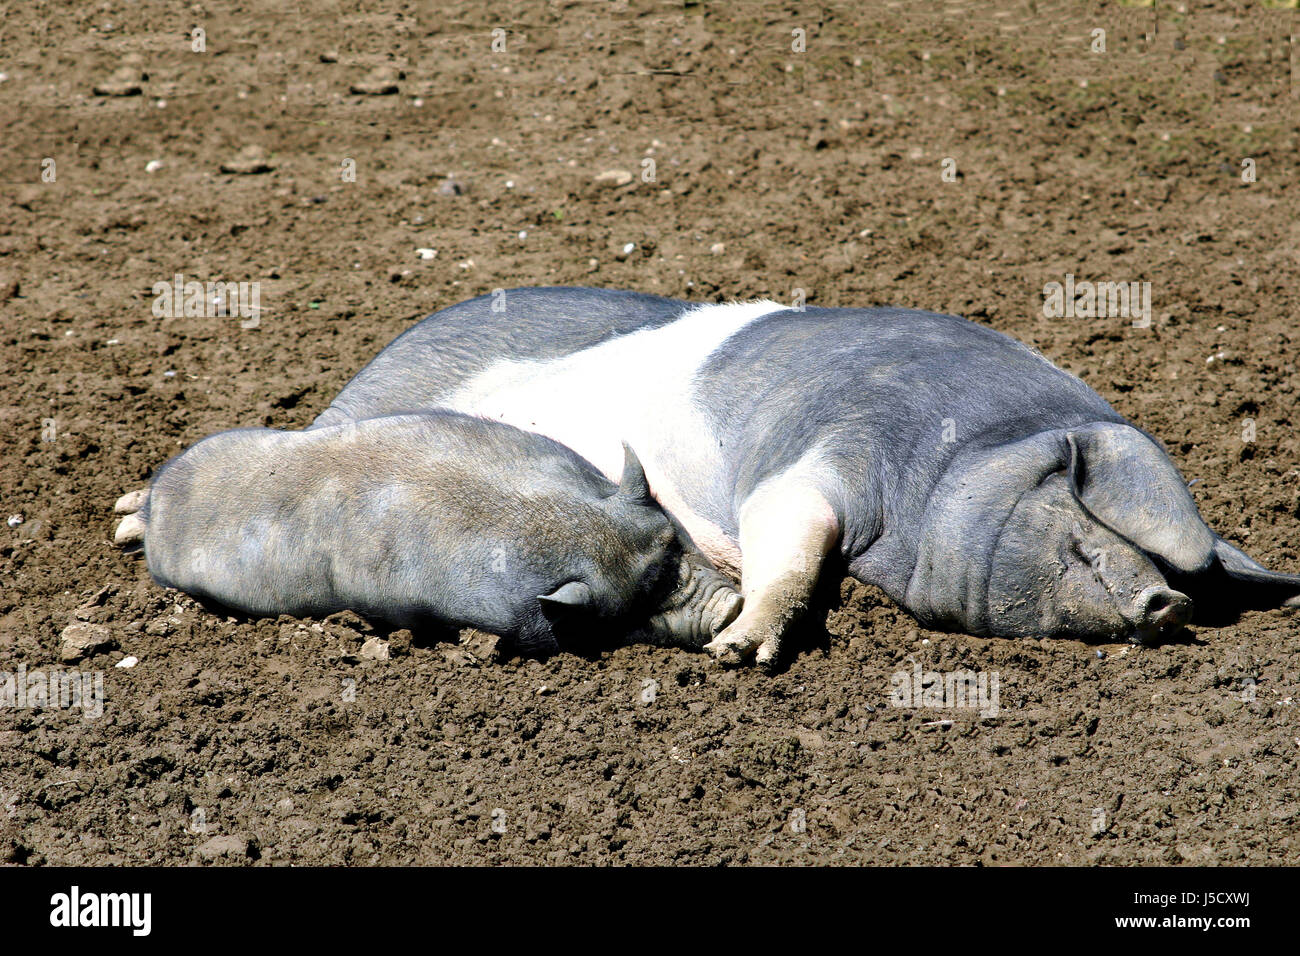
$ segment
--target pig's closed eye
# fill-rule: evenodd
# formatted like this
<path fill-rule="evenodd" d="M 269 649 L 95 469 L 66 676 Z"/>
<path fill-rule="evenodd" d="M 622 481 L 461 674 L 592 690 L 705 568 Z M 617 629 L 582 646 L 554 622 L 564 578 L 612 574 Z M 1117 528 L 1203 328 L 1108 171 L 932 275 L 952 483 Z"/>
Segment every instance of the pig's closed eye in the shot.
<path fill-rule="evenodd" d="M 1091 567 L 1095 576 L 1100 580 L 1100 575 L 1105 571 L 1105 552 L 1100 550 L 1091 551 L 1085 548 L 1081 541 L 1076 539 L 1072 543 L 1072 549 L 1076 555 Z"/>

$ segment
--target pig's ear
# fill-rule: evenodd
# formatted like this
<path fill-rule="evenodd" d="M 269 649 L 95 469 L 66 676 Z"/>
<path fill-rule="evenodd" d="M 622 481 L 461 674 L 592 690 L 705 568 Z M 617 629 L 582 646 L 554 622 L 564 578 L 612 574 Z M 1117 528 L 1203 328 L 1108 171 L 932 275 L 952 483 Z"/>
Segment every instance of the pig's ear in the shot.
<path fill-rule="evenodd" d="M 1192 573 L 1206 569 L 1215 557 L 1215 535 L 1203 521 L 1180 473 L 1163 450 L 1152 440 L 1132 426 L 1110 423 L 1096 423 L 1067 433 L 1070 455 L 1069 471 L 1076 497 L 1094 517 L 1147 553 L 1156 556 L 1178 571 Z"/>
<path fill-rule="evenodd" d="M 1247 554 L 1216 535 L 1215 553 L 1220 565 L 1231 579 L 1251 585 L 1260 594 L 1267 606 L 1283 605 L 1293 607 L 1300 607 L 1300 575 L 1270 571 L 1251 558 Z"/>
<path fill-rule="evenodd" d="M 623 442 L 624 458 L 624 465 L 617 496 L 622 499 L 638 503 L 647 503 L 652 500 L 648 483 L 644 470 L 636 454 L 627 442 Z"/>
<path fill-rule="evenodd" d="M 570 581 L 549 594 L 539 595 L 538 600 L 545 606 L 573 608 L 591 605 L 593 596 L 589 585 L 580 581 Z"/>

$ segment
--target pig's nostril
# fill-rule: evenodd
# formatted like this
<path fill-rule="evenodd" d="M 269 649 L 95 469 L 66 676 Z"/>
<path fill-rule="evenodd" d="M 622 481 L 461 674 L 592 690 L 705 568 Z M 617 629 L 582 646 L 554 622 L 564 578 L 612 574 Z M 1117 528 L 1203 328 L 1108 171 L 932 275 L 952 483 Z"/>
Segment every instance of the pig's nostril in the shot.
<path fill-rule="evenodd" d="M 1186 595 L 1163 586 L 1154 586 L 1141 591 L 1135 602 L 1135 623 L 1140 639 L 1145 640 L 1174 633 L 1189 621 L 1192 613 L 1192 602 Z"/>
<path fill-rule="evenodd" d="M 1144 608 L 1145 615 L 1149 618 L 1157 617 L 1163 611 L 1169 607 L 1171 602 L 1171 595 L 1164 593 L 1157 593 L 1151 595 L 1147 601 Z"/>

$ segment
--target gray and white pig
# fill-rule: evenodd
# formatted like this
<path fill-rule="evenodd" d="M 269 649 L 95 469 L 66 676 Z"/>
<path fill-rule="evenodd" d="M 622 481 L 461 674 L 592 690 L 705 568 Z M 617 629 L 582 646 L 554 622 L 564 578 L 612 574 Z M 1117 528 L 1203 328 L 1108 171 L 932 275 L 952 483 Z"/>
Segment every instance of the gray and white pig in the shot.
<path fill-rule="evenodd" d="M 118 511 L 130 512 L 115 536 L 120 545 L 142 540 L 149 571 L 158 582 L 251 615 L 323 615 L 346 609 L 408 627 L 433 621 L 482 629 L 507 637 L 529 652 L 554 650 L 558 639 L 595 627 L 628 629 L 653 642 L 700 646 L 734 618 L 741 601 L 733 586 L 690 545 L 652 497 L 636 455 L 626 447 L 621 484 L 613 484 L 573 451 L 541 435 L 451 412 L 442 411 L 380 418 L 302 432 L 244 428 L 212 435 L 162 466 L 145 492 L 123 497 Z"/>
<path fill-rule="evenodd" d="M 804 609 L 827 559 L 884 591 L 928 626 L 985 634 L 1157 640 L 1182 628 L 1193 612 L 1187 589 L 1214 605 L 1226 597 L 1261 606 L 1297 599 L 1300 576 L 1269 572 L 1205 526 L 1178 471 L 1157 441 L 1125 420 L 1084 383 L 1009 336 L 957 317 L 892 307 L 793 309 L 768 301 L 703 306 L 639 293 L 579 288 L 539 288 L 497 292 L 436 312 L 398 337 L 354 378 L 316 422 L 317 427 L 395 411 L 443 405 L 543 433 L 573 448 L 613 479 L 620 473 L 622 442 L 636 446 L 654 495 L 717 565 L 742 580 L 743 611 L 707 648 L 723 662 L 772 661 L 791 622 Z"/>

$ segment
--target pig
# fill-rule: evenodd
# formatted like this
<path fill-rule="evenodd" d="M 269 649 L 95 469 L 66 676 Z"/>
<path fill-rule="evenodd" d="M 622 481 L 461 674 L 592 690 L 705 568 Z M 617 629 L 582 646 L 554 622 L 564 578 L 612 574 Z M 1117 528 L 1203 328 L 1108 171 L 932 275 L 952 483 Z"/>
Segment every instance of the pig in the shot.
<path fill-rule="evenodd" d="M 435 623 L 479 628 L 511 639 L 523 652 L 547 653 L 593 629 L 622 630 L 656 643 L 699 647 L 732 620 L 741 605 L 737 591 L 687 540 L 651 496 L 636 453 L 626 446 L 620 484 L 611 482 L 572 450 L 543 436 L 453 412 L 433 410 L 303 431 L 240 429 L 211 435 L 163 465 L 145 491 L 122 497 L 117 509 L 126 514 L 115 536 L 121 546 L 142 542 L 148 569 L 156 581 L 245 614 L 320 616 L 347 609 L 409 628 Z"/>
<path fill-rule="evenodd" d="M 322 427 L 395 411 L 442 406 L 512 424 L 560 440 L 616 481 L 623 441 L 637 447 L 652 493 L 715 565 L 740 581 L 744 609 L 706 648 L 721 662 L 771 665 L 823 573 L 845 573 L 879 588 L 928 627 L 976 634 L 1160 642 L 1189 623 L 1195 594 L 1213 609 L 1228 601 L 1259 607 L 1298 603 L 1300 575 L 1270 572 L 1206 526 L 1176 467 L 1156 439 L 1127 421 L 1087 385 L 1012 337 L 958 317 L 902 308 L 790 308 L 771 301 L 698 304 L 634 292 L 564 287 L 502 290 L 440 310 L 404 332 L 358 373 L 311 426 Z"/>

